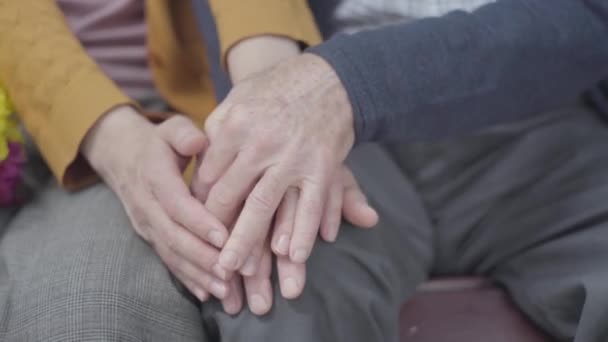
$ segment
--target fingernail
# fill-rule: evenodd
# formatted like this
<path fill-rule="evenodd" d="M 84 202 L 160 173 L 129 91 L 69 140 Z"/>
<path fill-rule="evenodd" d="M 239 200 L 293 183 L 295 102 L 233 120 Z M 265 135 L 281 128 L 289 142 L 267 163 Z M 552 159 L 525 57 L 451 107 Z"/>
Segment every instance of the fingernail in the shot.
<path fill-rule="evenodd" d="M 228 300 L 221 302 L 223 303 L 224 311 L 229 314 L 232 315 L 237 314 L 239 310 L 237 299 L 232 296 L 227 299 Z"/>
<path fill-rule="evenodd" d="M 233 271 L 238 269 L 239 261 L 239 256 L 234 252 L 229 250 L 221 253 L 219 260 L 219 264 L 223 267 L 229 270 L 233 270 Z"/>
<path fill-rule="evenodd" d="M 330 233 L 332 234 L 328 237 L 329 242 L 335 242 L 337 239 L 338 234 L 338 230 L 334 230 Z"/>
<path fill-rule="evenodd" d="M 250 297 L 249 303 L 251 311 L 256 314 L 261 314 L 265 313 L 268 309 L 268 303 L 262 296 L 258 294 L 255 294 Z"/>
<path fill-rule="evenodd" d="M 218 281 L 213 281 L 211 285 L 211 289 L 214 295 L 219 298 L 222 299 L 226 297 L 228 290 L 226 285 Z"/>
<path fill-rule="evenodd" d="M 282 290 L 283 296 L 287 298 L 295 298 L 299 293 L 299 287 L 298 283 L 296 279 L 292 277 L 290 277 L 283 280 L 281 288 Z"/>
<path fill-rule="evenodd" d="M 219 264 L 215 264 L 212 268 L 213 271 L 216 276 L 223 280 L 228 280 L 228 274 L 226 270 L 220 265 Z"/>
<path fill-rule="evenodd" d="M 225 238 L 223 234 L 219 231 L 217 230 L 213 230 L 209 233 L 208 238 L 209 240 L 215 247 L 222 248 L 225 242 Z"/>
<path fill-rule="evenodd" d="M 292 261 L 298 263 L 304 263 L 306 260 L 308 256 L 308 253 L 306 249 L 302 248 L 298 248 L 292 253 L 291 258 Z"/>
<path fill-rule="evenodd" d="M 244 265 L 241 269 L 241 274 L 245 276 L 252 276 L 256 273 L 257 269 L 257 258 L 252 255 L 250 255 L 247 259 Z"/>
<path fill-rule="evenodd" d="M 289 251 L 289 239 L 287 235 L 286 234 L 282 234 L 277 240 L 275 246 L 275 252 L 281 255 L 287 255 Z"/>
<path fill-rule="evenodd" d="M 202 302 L 206 301 L 208 299 L 208 295 L 206 292 L 199 288 L 195 288 L 193 291 L 194 295 Z"/>

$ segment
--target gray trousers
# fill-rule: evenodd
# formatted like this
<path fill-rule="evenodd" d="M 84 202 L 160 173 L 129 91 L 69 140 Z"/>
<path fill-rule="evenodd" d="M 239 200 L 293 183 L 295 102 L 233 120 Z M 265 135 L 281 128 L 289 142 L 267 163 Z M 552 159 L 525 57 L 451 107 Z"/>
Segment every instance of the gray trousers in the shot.
<path fill-rule="evenodd" d="M 308 264 L 308 283 L 301 298 L 291 301 L 283 300 L 275 290 L 275 306 L 269 315 L 256 317 L 246 310 L 235 316 L 224 315 L 218 302 L 199 303 L 175 282 L 150 247 L 135 235 L 119 202 L 107 187 L 99 185 L 75 194 L 66 194 L 51 182 L 37 194 L 32 202 L 9 218 L 5 214 L 0 244 L 0 341 L 218 341 L 225 342 L 268 341 L 310 342 L 314 341 L 397 342 L 397 320 L 400 305 L 414 292 L 417 285 L 431 274 L 476 274 L 490 277 L 507 289 L 522 311 L 558 340 L 584 342 L 607 341 L 608 331 L 608 233 L 608 129 L 592 112 L 576 107 L 549 114 L 532 122 L 495 128 L 475 137 L 434 144 L 387 146 L 372 145 L 357 147 L 348 160 L 370 200 L 380 212 L 380 224 L 374 231 L 359 230 L 344 224 L 336 244 L 318 243 Z"/>

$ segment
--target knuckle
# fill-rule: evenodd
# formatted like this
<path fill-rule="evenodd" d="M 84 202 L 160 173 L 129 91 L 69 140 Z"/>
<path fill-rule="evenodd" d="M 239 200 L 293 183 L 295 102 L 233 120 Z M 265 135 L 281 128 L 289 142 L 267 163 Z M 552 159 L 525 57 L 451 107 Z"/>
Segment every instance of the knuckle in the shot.
<path fill-rule="evenodd" d="M 196 274 L 192 275 L 191 276 L 200 287 L 206 291 L 211 292 L 211 280 L 209 276 L 204 273 L 200 272 L 196 272 Z"/>
<path fill-rule="evenodd" d="M 213 185 L 215 181 L 214 177 L 210 172 L 204 171 L 208 169 L 205 168 L 201 168 L 198 172 L 197 180 L 195 185 L 194 183 L 194 187 L 196 191 L 202 194 L 205 190 L 210 189 Z"/>
<path fill-rule="evenodd" d="M 208 272 L 212 272 L 213 270 L 212 271 L 213 266 L 217 263 L 218 259 L 218 255 L 214 255 L 210 255 L 209 257 L 205 258 L 198 262 L 198 267 Z"/>
<path fill-rule="evenodd" d="M 252 148 L 254 152 L 258 153 L 262 153 L 267 152 L 274 149 L 278 144 L 278 139 L 272 134 L 268 133 L 263 135 L 256 136 L 255 140 L 252 144 Z"/>
<path fill-rule="evenodd" d="M 317 231 L 316 229 L 312 229 L 308 228 L 310 229 L 305 229 L 300 231 L 295 234 L 294 239 L 304 245 L 312 245 L 317 236 Z"/>
<path fill-rule="evenodd" d="M 196 255 L 197 260 L 201 260 L 197 263 L 204 268 L 203 269 L 207 269 L 212 267 L 216 262 L 219 256 L 220 251 L 206 244 L 201 244 L 197 250 Z"/>
<path fill-rule="evenodd" d="M 179 210 L 179 204 L 176 203 L 177 199 L 170 199 L 172 200 L 168 200 L 158 201 L 161 207 L 171 219 L 175 220 L 180 216 L 178 212 Z"/>
<path fill-rule="evenodd" d="M 233 106 L 229 111 L 224 119 L 222 123 L 222 130 L 228 135 L 239 134 L 250 125 L 250 121 L 248 124 L 248 120 L 245 120 L 245 115 L 242 114 L 242 110 L 240 110 L 238 106 Z"/>
<path fill-rule="evenodd" d="M 265 213 L 273 211 L 273 201 L 274 203 L 273 196 L 269 193 L 258 191 L 256 191 L 251 193 L 247 200 L 247 205 L 253 209 L 253 210 L 258 211 Z"/>
<path fill-rule="evenodd" d="M 322 213 L 323 209 L 322 204 L 321 206 L 322 200 L 321 196 L 320 198 L 302 198 L 299 200 L 303 201 L 302 205 L 302 209 L 307 217 L 311 219 L 320 217 Z"/>
<path fill-rule="evenodd" d="M 184 212 L 184 208 L 186 208 L 188 203 L 186 199 L 179 197 L 181 198 L 176 198 L 164 201 L 164 206 L 168 216 L 175 221 L 181 222 L 184 217 L 185 213 Z"/>
<path fill-rule="evenodd" d="M 164 239 L 163 237 L 164 243 L 168 249 L 169 250 L 173 252 L 177 252 L 179 248 L 179 246 L 178 248 L 179 242 L 175 235 L 171 234 L 165 234 Z"/>
<path fill-rule="evenodd" d="M 211 201 L 217 206 L 221 208 L 230 208 L 236 205 L 236 197 L 233 191 L 228 186 L 221 182 L 218 182 L 211 191 L 209 197 L 210 201 Z"/>
<path fill-rule="evenodd" d="M 233 240 L 233 246 L 234 246 L 233 250 L 241 254 L 245 251 L 250 251 L 257 241 L 256 234 L 250 234 L 238 231 L 234 231 L 231 235 L 231 240 Z"/>
<path fill-rule="evenodd" d="M 286 219 L 278 221 L 275 222 L 274 233 L 275 236 L 279 236 L 283 234 L 288 234 L 292 232 L 293 228 L 293 221 L 291 220 Z M 290 219 L 294 219 L 291 216 Z"/>

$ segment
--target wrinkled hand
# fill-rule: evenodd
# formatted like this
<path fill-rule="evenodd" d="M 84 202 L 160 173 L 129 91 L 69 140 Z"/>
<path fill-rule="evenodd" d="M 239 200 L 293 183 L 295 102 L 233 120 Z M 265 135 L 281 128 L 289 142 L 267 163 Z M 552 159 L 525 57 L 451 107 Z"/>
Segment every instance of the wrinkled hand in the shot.
<path fill-rule="evenodd" d="M 94 126 L 85 139 L 81 150 L 92 166 L 120 198 L 137 233 L 151 245 L 174 275 L 193 293 L 202 301 L 206 300 L 210 293 L 219 298 L 225 298 L 229 290 L 229 284 L 212 275 L 212 267 L 218 260 L 219 250 L 227 239 L 228 233 L 224 225 L 208 212 L 204 206 L 192 196 L 182 177 L 182 172 L 191 157 L 201 152 L 206 144 L 205 136 L 186 117 L 176 116 L 159 125 L 152 125 L 131 108 L 126 106 L 117 108 L 106 115 Z"/>
<path fill-rule="evenodd" d="M 229 238 L 220 255 L 219 266 L 227 273 L 238 270 L 246 274 L 254 274 L 262 254 L 258 253 L 267 238 L 273 217 L 288 189 L 297 189 L 298 197 L 289 243 L 289 257 L 293 262 L 304 263 L 309 256 L 318 233 L 332 180 L 352 146 L 354 137 L 351 109 L 345 92 L 338 78 L 329 65 L 316 55 L 304 54 L 276 67 L 270 71 L 247 79 L 235 86 L 227 98 L 207 119 L 205 128 L 211 145 L 206 152 L 193 189 L 198 198 L 206 198 L 207 207 L 218 217 L 238 217 Z"/>
<path fill-rule="evenodd" d="M 369 206 L 366 198 L 348 167 L 342 166 L 336 174 L 331 186 L 320 226 L 320 235 L 326 242 L 335 242 L 343 218 L 355 226 L 362 228 L 371 228 L 377 224 L 378 216 L 374 209 Z M 306 274 L 304 264 L 292 262 L 288 256 L 289 243 L 293 231 L 299 195 L 298 190 L 294 188 L 289 188 L 279 207 L 276 215 L 272 237 L 272 249 L 277 256 L 277 269 L 282 295 L 286 298 L 295 298 L 300 295 L 304 287 Z"/>
<path fill-rule="evenodd" d="M 367 204 L 367 200 L 349 169 L 345 165 L 337 172 L 333 181 L 323 216 L 320 233 L 321 237 L 328 242 L 335 241 L 339 231 L 342 216 L 353 225 L 364 228 L 371 228 L 377 223 L 378 217 L 377 213 Z M 299 193 L 296 189 L 290 187 L 281 202 L 274 221 L 272 250 L 275 252 L 278 277 L 281 292 L 284 297 L 290 299 L 298 297 L 304 289 L 306 278 L 306 269 L 305 264 L 292 262 L 288 256 L 284 242 L 292 232 Z M 256 314 L 262 315 L 268 312 L 272 306 L 273 299 L 270 278 L 272 270 L 272 259 L 271 250 L 266 239 L 265 244 L 256 247 L 260 262 L 255 273 L 243 277 L 243 281 L 248 304 L 251 311 Z M 233 277 L 239 279 L 223 302 L 231 301 L 242 304 L 242 300 L 238 294 L 242 292 L 239 285 L 241 276 L 237 274 Z M 234 217 L 221 217 L 220 220 L 227 222 L 234 221 Z M 215 208 L 211 207 L 207 209 L 213 212 Z M 223 278 L 230 277 L 222 273 Z"/>

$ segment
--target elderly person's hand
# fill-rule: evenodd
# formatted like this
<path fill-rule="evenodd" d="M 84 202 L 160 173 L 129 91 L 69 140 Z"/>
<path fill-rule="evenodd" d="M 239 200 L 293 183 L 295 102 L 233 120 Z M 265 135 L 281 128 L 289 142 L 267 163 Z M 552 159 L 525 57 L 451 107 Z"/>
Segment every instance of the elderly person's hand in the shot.
<path fill-rule="evenodd" d="M 336 240 L 343 217 L 353 225 L 363 228 L 371 228 L 377 223 L 378 217 L 376 212 L 367 204 L 367 200 L 351 172 L 347 167 L 343 166 L 336 174 L 332 182 L 322 216 L 320 228 L 320 235 L 326 242 L 332 242 Z M 292 299 L 300 295 L 304 287 L 305 281 L 305 273 L 304 264 L 291 261 L 288 256 L 289 242 L 294 227 L 299 196 L 299 192 L 294 188 L 289 188 L 283 198 L 275 216 L 271 247 L 277 256 L 278 275 L 282 296 Z"/>
<path fill-rule="evenodd" d="M 259 36 L 242 41 L 233 48 L 228 55 L 227 64 L 232 81 L 236 84 L 258 73 L 268 70 L 279 62 L 299 54 L 299 47 L 295 42 L 285 38 L 270 36 Z M 293 298 L 299 295 L 304 287 L 306 272 L 304 263 L 295 263 L 285 256 L 287 252 L 285 246 L 293 229 L 295 209 L 299 195 L 296 189 L 291 189 L 284 197 L 274 225 L 275 236 L 272 243 L 276 258 L 278 276 L 282 295 L 287 298 Z M 328 241 L 335 240 L 341 220 L 342 206 L 344 202 L 344 215 L 357 224 L 367 226 L 375 224 L 376 216 L 372 209 L 371 220 L 369 216 L 370 210 L 362 209 L 365 199 L 349 171 L 345 167 L 334 179 L 334 186 L 324 216 L 321 234 Z M 255 247 L 255 264 L 243 269 L 243 281 L 250 310 L 257 314 L 265 314 L 272 305 L 272 287 L 270 281 L 272 269 L 272 258 L 270 246 L 270 236 Z M 201 184 L 199 175 L 204 173 L 200 163 L 193 182 L 193 189 L 198 198 L 206 204 L 207 209 L 211 212 L 227 226 L 232 227 L 238 214 L 236 210 L 228 210 L 212 197 L 208 199 L 209 184 Z M 225 279 L 240 279 L 240 274 L 233 275 L 221 267 L 216 267 L 217 275 Z M 224 301 L 236 301 L 240 303 L 240 299 L 232 299 L 242 292 L 238 287 L 233 289 Z M 233 203 L 233 207 L 238 207 L 243 203 Z M 236 287 L 241 282 L 236 281 Z M 250 120 L 257 120 L 253 116 Z"/>
<path fill-rule="evenodd" d="M 240 270 L 245 273 L 254 273 L 264 243 L 268 237 L 273 217 L 289 188 L 299 193 L 294 215 L 293 229 L 281 231 L 287 235 L 290 261 L 304 263 L 309 256 L 321 225 L 329 189 L 343 161 L 353 145 L 354 135 L 352 112 L 346 93 L 333 69 L 317 56 L 306 54 L 291 59 L 268 72 L 256 75 L 237 84 L 226 99 L 207 119 L 205 127 L 210 143 L 203 160 L 194 189 L 199 197 L 207 198 L 206 204 L 217 217 L 229 217 L 240 213 L 228 240 L 220 255 L 218 273 Z M 278 237 L 277 246 L 284 244 Z"/>
<path fill-rule="evenodd" d="M 217 262 L 219 250 L 227 239 L 228 231 L 190 192 L 182 177 L 182 172 L 191 157 L 201 152 L 207 143 L 204 135 L 189 119 L 177 115 L 159 125 L 151 124 L 131 107 L 125 106 L 113 110 L 102 118 L 88 134 L 83 143 L 81 150 L 92 166 L 120 198 L 137 233 L 151 245 L 173 274 L 193 293 L 202 301 L 206 300 L 210 293 L 219 298 L 225 298 L 229 291 L 228 283 L 212 275 L 212 266 Z M 241 304 L 235 303 L 235 308 Z"/>

